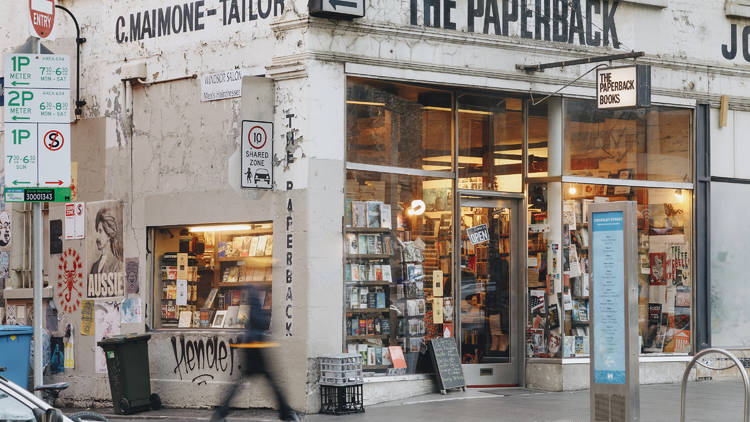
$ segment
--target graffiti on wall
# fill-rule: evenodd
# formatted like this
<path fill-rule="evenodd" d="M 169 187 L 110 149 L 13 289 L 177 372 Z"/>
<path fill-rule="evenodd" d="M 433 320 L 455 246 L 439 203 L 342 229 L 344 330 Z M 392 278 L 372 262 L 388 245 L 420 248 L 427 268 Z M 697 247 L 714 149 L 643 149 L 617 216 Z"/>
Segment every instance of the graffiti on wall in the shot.
<path fill-rule="evenodd" d="M 230 348 L 230 343 L 234 343 L 232 339 L 221 339 L 217 336 L 197 339 L 187 339 L 183 336 L 174 336 L 170 339 L 173 353 L 174 363 L 173 373 L 178 375 L 180 380 L 189 379 L 196 384 L 203 385 L 214 379 L 215 375 L 224 374 L 231 376 L 234 370 L 234 349 Z"/>

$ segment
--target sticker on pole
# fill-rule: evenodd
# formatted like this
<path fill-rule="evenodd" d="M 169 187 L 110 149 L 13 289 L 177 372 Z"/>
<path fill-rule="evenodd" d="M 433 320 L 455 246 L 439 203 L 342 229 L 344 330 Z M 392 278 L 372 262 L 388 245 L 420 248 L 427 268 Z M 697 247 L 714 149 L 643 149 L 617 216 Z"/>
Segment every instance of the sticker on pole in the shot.
<path fill-rule="evenodd" d="M 273 189 L 273 162 L 272 158 L 273 148 L 273 125 L 271 122 L 251 121 L 246 120 L 242 122 L 241 140 L 241 151 L 242 155 L 241 162 L 241 188 Z"/>
<path fill-rule="evenodd" d="M 29 0 L 29 13 L 30 23 L 32 28 L 31 35 L 43 39 L 55 39 L 50 37 L 53 31 L 55 16 L 55 0 Z"/>

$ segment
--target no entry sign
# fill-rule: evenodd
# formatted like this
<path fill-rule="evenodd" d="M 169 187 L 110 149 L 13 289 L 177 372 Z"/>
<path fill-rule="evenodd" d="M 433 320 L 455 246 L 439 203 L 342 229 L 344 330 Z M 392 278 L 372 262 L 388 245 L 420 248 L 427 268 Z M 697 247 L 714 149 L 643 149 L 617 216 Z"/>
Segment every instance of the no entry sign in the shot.
<path fill-rule="evenodd" d="M 55 0 L 29 0 L 29 15 L 31 27 L 33 28 L 32 33 L 33 36 L 44 39 L 48 38 L 52 32 L 54 26 L 55 14 Z"/>
<path fill-rule="evenodd" d="M 273 142 L 273 126 L 272 122 L 252 121 L 242 121 L 241 142 L 241 151 L 242 155 L 241 162 L 241 188 L 248 188 L 272 189 L 273 185 L 273 170 L 272 166 Z"/>

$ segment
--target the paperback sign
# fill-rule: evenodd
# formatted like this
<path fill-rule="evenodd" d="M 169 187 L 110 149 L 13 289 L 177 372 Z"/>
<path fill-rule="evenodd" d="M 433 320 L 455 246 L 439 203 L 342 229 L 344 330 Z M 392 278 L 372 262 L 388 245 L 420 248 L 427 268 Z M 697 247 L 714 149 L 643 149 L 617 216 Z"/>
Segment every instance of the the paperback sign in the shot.
<path fill-rule="evenodd" d="M 611 109 L 632 108 L 649 107 L 651 103 L 651 87 L 650 66 L 642 65 L 636 65 L 624 67 L 597 69 L 597 105 L 599 109 Z"/>
<path fill-rule="evenodd" d="M 250 121 L 246 120 L 242 122 L 241 140 L 241 188 L 250 188 L 271 189 L 273 185 L 273 162 L 272 158 L 273 148 L 273 126 L 272 122 Z"/>

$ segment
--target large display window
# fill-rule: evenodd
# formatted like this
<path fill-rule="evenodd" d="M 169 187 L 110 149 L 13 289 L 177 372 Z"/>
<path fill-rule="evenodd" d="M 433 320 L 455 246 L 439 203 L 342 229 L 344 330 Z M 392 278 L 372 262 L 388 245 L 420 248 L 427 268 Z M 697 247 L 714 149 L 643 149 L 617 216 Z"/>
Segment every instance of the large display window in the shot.
<path fill-rule="evenodd" d="M 458 158 L 459 188 L 463 189 L 514 192 L 521 192 L 523 188 L 523 145 L 524 139 L 523 100 L 519 98 L 485 95 L 466 94 L 458 96 L 458 109 L 459 145 Z"/>
<path fill-rule="evenodd" d="M 453 137 L 452 96 L 450 92 L 401 84 L 359 79 L 349 79 L 347 85 L 347 161 L 377 165 L 427 170 L 448 171 L 452 169 L 454 141 Z"/>
<path fill-rule="evenodd" d="M 562 188 L 563 199 L 558 243 L 548 218 L 549 205 L 544 195 L 533 199 L 529 212 L 529 306 L 528 313 L 529 357 L 566 357 L 589 356 L 589 338 L 589 225 L 586 218 L 589 205 L 596 202 L 621 201 L 637 201 L 638 215 L 639 299 L 639 331 L 642 353 L 691 353 L 693 340 L 692 319 L 693 288 L 694 282 L 692 252 L 692 191 L 668 188 L 651 188 L 571 183 L 551 183 L 529 186 L 536 192 Z"/>
<path fill-rule="evenodd" d="M 253 223 L 160 227 L 152 229 L 155 261 L 154 276 L 154 305 L 159 316 L 154 324 L 158 328 L 242 329 L 248 321 L 250 310 L 250 295 L 256 295 L 258 300 L 251 303 L 258 303 L 270 318 L 272 291 L 272 277 L 273 225 L 270 221 Z M 266 326 L 257 328 L 264 330 L 270 328 Z"/>
<path fill-rule="evenodd" d="M 693 127 L 692 110 L 688 109 L 660 106 L 653 106 L 647 109 L 627 110 L 597 110 L 595 101 L 579 99 L 564 99 L 564 175 L 600 178 L 610 178 L 613 174 L 623 179 L 669 182 L 689 182 L 693 180 L 692 150 Z"/>

